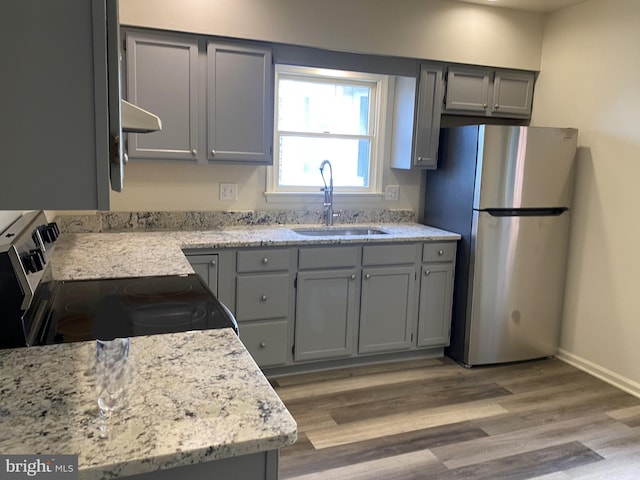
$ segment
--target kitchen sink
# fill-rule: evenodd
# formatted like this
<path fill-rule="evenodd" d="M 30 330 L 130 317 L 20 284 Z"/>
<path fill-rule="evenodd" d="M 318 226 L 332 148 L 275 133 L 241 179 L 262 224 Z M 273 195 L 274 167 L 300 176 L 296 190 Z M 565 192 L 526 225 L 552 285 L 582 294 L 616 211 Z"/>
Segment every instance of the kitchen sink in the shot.
<path fill-rule="evenodd" d="M 384 235 L 388 234 L 388 232 L 374 228 L 362 227 L 340 228 L 329 227 L 325 228 L 308 228 L 292 229 L 295 233 L 306 236 L 361 236 Z"/>

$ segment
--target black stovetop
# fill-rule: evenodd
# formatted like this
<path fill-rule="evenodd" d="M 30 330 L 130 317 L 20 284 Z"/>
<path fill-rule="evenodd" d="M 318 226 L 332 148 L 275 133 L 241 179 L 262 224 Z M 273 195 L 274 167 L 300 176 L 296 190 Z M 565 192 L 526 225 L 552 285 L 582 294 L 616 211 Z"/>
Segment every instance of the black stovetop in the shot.
<path fill-rule="evenodd" d="M 98 339 L 108 340 L 113 338 L 231 327 L 237 332 L 237 325 L 232 315 L 207 287 L 197 274 L 188 275 L 125 278 L 55 282 L 50 288 L 52 299 L 37 343 L 47 344 Z"/>

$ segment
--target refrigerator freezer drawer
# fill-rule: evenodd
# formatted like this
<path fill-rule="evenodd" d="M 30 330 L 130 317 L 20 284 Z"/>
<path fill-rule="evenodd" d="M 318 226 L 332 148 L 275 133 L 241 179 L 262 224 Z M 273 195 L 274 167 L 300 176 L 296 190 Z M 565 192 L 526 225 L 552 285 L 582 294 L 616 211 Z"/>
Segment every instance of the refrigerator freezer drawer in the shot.
<path fill-rule="evenodd" d="M 508 362 L 539 358 L 556 354 L 563 303 L 566 256 L 570 219 L 568 211 L 558 216 L 528 216 L 496 217 L 484 212 L 475 211 L 473 220 L 472 243 L 475 243 L 475 254 L 471 261 L 472 295 L 470 308 L 467 312 L 468 344 L 466 364 L 475 365 Z"/>

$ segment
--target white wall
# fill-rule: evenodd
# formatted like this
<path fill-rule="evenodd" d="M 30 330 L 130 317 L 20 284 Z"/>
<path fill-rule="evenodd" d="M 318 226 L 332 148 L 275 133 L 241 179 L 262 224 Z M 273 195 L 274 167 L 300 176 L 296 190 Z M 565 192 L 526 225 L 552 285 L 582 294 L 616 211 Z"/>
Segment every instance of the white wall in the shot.
<path fill-rule="evenodd" d="M 534 100 L 533 125 L 571 126 L 579 128 L 579 151 L 564 319 L 561 340 L 562 355 L 569 360 L 640 395 L 640 223 L 640 73 L 640 3 L 636 0 L 591 0 L 551 15 L 545 25 L 541 69 Z"/>
<path fill-rule="evenodd" d="M 120 20 L 122 24 L 306 45 L 339 50 L 393 55 L 537 70 L 539 66 L 542 40 L 543 17 L 539 14 L 518 12 L 444 0 L 201 0 L 120 0 Z M 291 205 L 267 203 L 264 196 L 266 167 L 206 165 L 185 165 L 173 162 L 132 162 L 125 169 L 125 187 L 123 193 L 111 192 L 111 211 L 155 210 L 258 210 L 291 208 Z M 336 208 L 378 208 L 419 209 L 422 173 L 414 171 L 407 172 L 389 169 L 387 160 L 383 173 L 383 185 L 401 185 L 400 200 L 359 204 L 336 197 Z M 218 200 L 218 182 L 238 183 L 238 200 L 234 202 Z M 305 205 L 296 204 L 295 208 L 320 206 L 319 197 Z"/>

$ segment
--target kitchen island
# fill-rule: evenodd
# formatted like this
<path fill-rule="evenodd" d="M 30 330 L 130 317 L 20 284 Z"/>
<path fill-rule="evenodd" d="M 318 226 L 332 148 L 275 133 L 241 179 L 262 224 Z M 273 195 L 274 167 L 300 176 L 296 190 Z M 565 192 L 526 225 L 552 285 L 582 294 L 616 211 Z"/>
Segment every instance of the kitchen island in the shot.
<path fill-rule="evenodd" d="M 131 338 L 129 360 L 131 369 L 126 405 L 104 422 L 100 420 L 96 397 L 94 368 L 95 342 L 84 342 L 0 351 L 0 451 L 4 454 L 79 454 L 79 478 L 86 480 L 135 476 L 139 478 L 234 478 L 277 478 L 277 450 L 295 442 L 297 435 L 296 423 L 231 328 Z M 100 432 L 106 427 L 106 438 Z"/>

